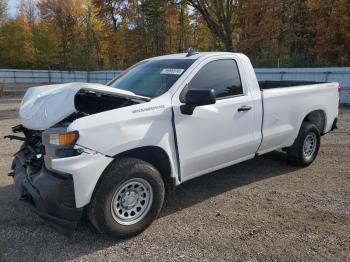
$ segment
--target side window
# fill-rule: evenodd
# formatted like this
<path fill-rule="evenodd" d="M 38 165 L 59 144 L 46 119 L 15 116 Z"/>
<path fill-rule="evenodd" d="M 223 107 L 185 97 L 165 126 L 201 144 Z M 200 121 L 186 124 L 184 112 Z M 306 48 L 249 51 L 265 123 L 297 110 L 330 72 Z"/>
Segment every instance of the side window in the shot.
<path fill-rule="evenodd" d="M 214 89 L 216 94 L 216 98 L 221 98 L 244 94 L 237 64 L 234 60 L 228 59 L 226 60 L 219 60 L 210 62 L 203 67 L 191 81 L 189 84 L 188 89 Z"/>

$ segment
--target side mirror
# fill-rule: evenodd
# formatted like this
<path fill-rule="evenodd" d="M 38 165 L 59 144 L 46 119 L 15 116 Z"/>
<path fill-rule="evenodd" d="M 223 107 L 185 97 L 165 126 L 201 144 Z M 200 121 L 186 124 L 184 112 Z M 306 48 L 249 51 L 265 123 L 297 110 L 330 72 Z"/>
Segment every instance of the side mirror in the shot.
<path fill-rule="evenodd" d="M 183 114 L 192 115 L 195 108 L 195 107 L 200 106 L 208 105 L 217 103 L 216 102 L 216 98 L 215 91 L 216 90 L 213 89 L 209 90 L 188 90 L 185 97 L 184 101 L 185 105 L 181 105 L 180 107 L 181 111 Z"/>

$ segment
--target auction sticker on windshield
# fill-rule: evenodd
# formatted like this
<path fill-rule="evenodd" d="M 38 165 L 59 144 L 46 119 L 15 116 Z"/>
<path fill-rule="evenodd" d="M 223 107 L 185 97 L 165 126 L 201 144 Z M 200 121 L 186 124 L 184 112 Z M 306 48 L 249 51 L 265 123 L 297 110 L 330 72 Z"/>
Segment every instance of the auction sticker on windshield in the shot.
<path fill-rule="evenodd" d="M 184 71 L 184 69 L 169 68 L 165 68 L 159 73 L 162 74 L 178 75 L 181 75 Z"/>

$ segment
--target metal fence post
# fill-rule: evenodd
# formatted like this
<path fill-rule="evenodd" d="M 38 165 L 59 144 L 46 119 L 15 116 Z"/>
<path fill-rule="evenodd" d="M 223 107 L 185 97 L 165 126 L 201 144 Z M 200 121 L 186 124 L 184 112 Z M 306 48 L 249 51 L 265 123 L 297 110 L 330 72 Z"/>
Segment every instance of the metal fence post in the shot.
<path fill-rule="evenodd" d="M 280 72 L 281 76 L 281 81 L 283 81 L 285 72 L 281 71 L 283 72 Z"/>
<path fill-rule="evenodd" d="M 51 82 L 51 71 L 49 66 L 48 71 L 48 78 L 50 84 Z"/>
<path fill-rule="evenodd" d="M 329 75 L 332 73 L 330 72 L 325 72 L 326 76 L 325 74 L 325 82 L 328 82 L 329 78 Z"/>
<path fill-rule="evenodd" d="M 5 83 L 4 85 L 5 79 L 4 80 L 3 78 L 2 83 L 0 83 L 0 97 L 2 97 L 4 93 L 4 87 Z"/>

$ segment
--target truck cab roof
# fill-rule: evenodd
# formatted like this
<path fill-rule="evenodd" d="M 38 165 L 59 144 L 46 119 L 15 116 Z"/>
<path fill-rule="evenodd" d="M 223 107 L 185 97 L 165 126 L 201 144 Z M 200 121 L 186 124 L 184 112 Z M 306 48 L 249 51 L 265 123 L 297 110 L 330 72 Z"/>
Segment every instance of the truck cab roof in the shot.
<path fill-rule="evenodd" d="M 188 53 L 181 53 L 166 55 L 155 57 L 148 59 L 149 60 L 154 60 L 173 59 L 183 59 L 196 60 L 200 58 L 206 58 L 214 56 L 223 55 L 231 55 L 236 53 L 228 52 L 199 52 L 192 55 L 188 56 Z"/>

